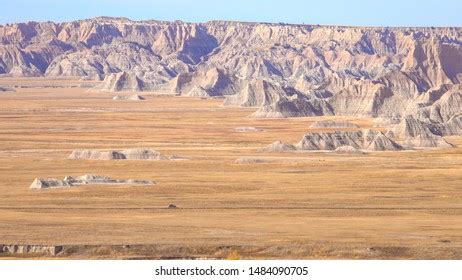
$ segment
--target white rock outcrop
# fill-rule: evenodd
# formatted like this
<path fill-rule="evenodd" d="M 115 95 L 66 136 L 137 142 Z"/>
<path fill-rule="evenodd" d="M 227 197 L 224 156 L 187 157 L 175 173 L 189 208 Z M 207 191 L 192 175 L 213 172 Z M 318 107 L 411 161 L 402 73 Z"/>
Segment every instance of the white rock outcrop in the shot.
<path fill-rule="evenodd" d="M 285 143 L 281 141 L 277 141 L 269 145 L 261 150 L 263 152 L 277 153 L 286 152 L 295 151 L 296 149 L 294 145 Z"/>
<path fill-rule="evenodd" d="M 337 153 L 344 154 L 364 154 L 366 153 L 361 150 L 351 146 L 341 146 L 335 149 L 336 154 Z"/>
<path fill-rule="evenodd" d="M 145 98 L 137 94 L 134 95 L 126 96 L 117 95 L 112 98 L 114 100 L 125 100 L 138 101 L 145 100 Z"/>
<path fill-rule="evenodd" d="M 324 128 L 331 129 L 352 129 L 359 128 L 359 126 L 355 124 L 345 121 L 337 121 L 328 120 L 324 121 L 318 121 L 314 123 L 309 127 L 311 128 L 320 129 Z"/>
<path fill-rule="evenodd" d="M 113 179 L 109 177 L 103 176 L 88 174 L 82 176 L 76 177 L 66 176 L 63 180 L 59 180 L 54 178 L 45 178 L 47 179 L 37 178 L 35 179 L 30 186 L 30 189 L 48 189 L 67 188 L 80 186 L 85 185 L 149 185 L 153 185 L 156 183 L 154 181 L 142 180 L 136 180 L 132 179 L 126 180 Z"/>
<path fill-rule="evenodd" d="M 164 156 L 159 152 L 154 150 L 146 149 L 129 149 L 125 150 L 114 150 L 110 151 L 88 150 L 75 150 L 69 155 L 68 159 L 81 160 L 168 160 L 168 158 Z"/>
<path fill-rule="evenodd" d="M 264 159 L 252 157 L 242 157 L 237 159 L 236 159 L 234 163 L 239 164 L 256 164 L 267 163 L 268 161 Z"/>
<path fill-rule="evenodd" d="M 0 244 L 0 253 L 21 254 L 42 254 L 54 256 L 59 254 L 63 252 L 64 248 L 63 246 L 41 245 L 18 245 Z"/>

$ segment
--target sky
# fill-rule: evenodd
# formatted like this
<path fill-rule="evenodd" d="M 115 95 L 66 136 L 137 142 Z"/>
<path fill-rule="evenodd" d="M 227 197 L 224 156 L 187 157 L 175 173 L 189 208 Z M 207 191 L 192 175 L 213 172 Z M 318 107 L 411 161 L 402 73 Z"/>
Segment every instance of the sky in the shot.
<path fill-rule="evenodd" d="M 188 22 L 203 22 L 211 20 L 228 20 L 262 22 L 275 22 L 333 25 L 374 26 L 462 26 L 462 0 L 329 0 L 220 0 L 70 0 L 0 0 L 0 24 L 33 21 L 69 21 L 100 16 L 114 16 L 127 17 L 134 20 L 148 19 L 167 20 L 180 20 Z"/>

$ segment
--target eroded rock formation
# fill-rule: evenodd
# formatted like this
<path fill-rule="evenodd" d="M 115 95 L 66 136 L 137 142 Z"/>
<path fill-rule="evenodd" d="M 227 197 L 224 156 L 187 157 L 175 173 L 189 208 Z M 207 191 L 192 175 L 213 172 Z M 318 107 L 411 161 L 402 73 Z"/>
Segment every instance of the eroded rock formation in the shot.
<path fill-rule="evenodd" d="M 168 160 L 168 158 L 162 155 L 160 152 L 152 150 L 146 149 L 129 149 L 125 150 L 114 150 L 110 151 L 88 150 L 75 150 L 69 155 L 68 159 L 83 160 Z"/>
<path fill-rule="evenodd" d="M 269 145 L 261 150 L 263 152 L 273 152 L 275 153 L 280 152 L 284 152 L 293 151 L 296 149 L 294 145 L 285 143 L 281 141 L 277 141 Z"/>
<path fill-rule="evenodd" d="M 52 178 L 45 178 L 47 179 L 40 178 L 36 178 L 31 185 L 29 189 L 47 189 L 64 188 L 75 187 L 85 185 L 153 185 L 156 183 L 152 181 L 142 180 L 136 180 L 132 179 L 126 180 L 113 179 L 108 177 L 88 174 L 77 177 L 66 176 L 63 180 Z"/>
<path fill-rule="evenodd" d="M 403 147 L 388 137 L 383 133 L 379 131 L 369 130 L 364 130 L 362 131 L 339 131 L 328 133 L 307 133 L 295 147 L 299 150 L 323 150 L 332 151 L 344 146 L 349 146 L 358 149 L 368 151 L 396 151 L 403 150 Z"/>
<path fill-rule="evenodd" d="M 301 25 L 215 21 L 204 23 L 195 23 L 151 21 L 133 21 L 123 18 L 99 18 L 62 23 L 45 22 L 41 23 L 31 22 L 0 26 L 0 74 L 31 76 L 76 76 L 87 79 L 104 80 L 98 88 L 105 91 L 159 91 L 202 98 L 223 97 L 227 106 L 256 107 L 253 117 L 274 118 L 337 115 L 364 116 L 398 120 L 410 115 L 423 122 L 441 126 L 439 131 L 446 135 L 460 133 L 462 62 L 462 28 L 384 28 Z"/>
<path fill-rule="evenodd" d="M 337 148 L 336 147 L 335 152 L 342 154 L 363 154 L 366 153 L 361 150 L 356 148 L 355 148 L 351 146 L 341 146 Z"/>
<path fill-rule="evenodd" d="M 325 121 L 319 121 L 314 123 L 309 127 L 312 128 L 318 128 L 323 129 L 321 128 L 335 129 L 350 128 L 352 129 L 359 128 L 359 126 L 355 124 L 345 121 L 332 121 L 329 120 Z"/>
<path fill-rule="evenodd" d="M 403 142 L 403 144 L 409 147 L 439 147 L 443 148 L 452 147 L 442 136 L 446 135 L 446 133 L 452 129 L 456 129 L 461 124 L 453 126 L 451 125 L 447 128 L 445 124 L 437 123 L 428 123 L 415 118 L 411 116 L 406 116 L 392 131 L 394 137 Z M 454 123 L 458 123 L 455 120 Z"/>
<path fill-rule="evenodd" d="M 8 245 L 2 244 L 4 245 L 0 245 L 0 253 L 19 254 L 42 254 L 54 256 L 59 254 L 63 251 L 64 247 L 62 246 L 39 245 Z"/>

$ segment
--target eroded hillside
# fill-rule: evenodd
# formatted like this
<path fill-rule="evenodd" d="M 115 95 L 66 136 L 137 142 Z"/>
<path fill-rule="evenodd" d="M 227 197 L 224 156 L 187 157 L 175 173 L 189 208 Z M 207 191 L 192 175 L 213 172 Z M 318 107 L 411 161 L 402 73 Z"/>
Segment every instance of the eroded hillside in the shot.
<path fill-rule="evenodd" d="M 108 18 L 104 17 L 65 23 L 35 22 L 5 25 L 0 27 L 0 73 L 16 76 L 45 76 L 50 77 L 77 76 L 86 79 L 105 80 L 97 89 L 105 91 L 160 91 L 197 97 L 225 97 L 224 104 L 232 106 L 257 107 L 254 116 L 271 118 L 333 115 L 346 115 L 380 117 L 396 123 L 410 115 L 418 119 L 418 125 L 438 136 L 461 133 L 462 28 L 373 28 L 229 22 L 186 23 L 182 22 L 134 21 L 122 18 Z"/>

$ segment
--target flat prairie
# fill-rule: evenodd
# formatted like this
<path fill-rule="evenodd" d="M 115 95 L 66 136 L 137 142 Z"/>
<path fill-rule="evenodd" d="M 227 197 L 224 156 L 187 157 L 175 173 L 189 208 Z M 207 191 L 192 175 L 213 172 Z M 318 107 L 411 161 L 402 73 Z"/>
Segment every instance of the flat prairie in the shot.
<path fill-rule="evenodd" d="M 391 152 L 372 152 L 365 155 L 348 155 L 315 152 L 261 153 L 260 149 L 278 140 L 296 144 L 315 121 L 329 119 L 347 120 L 366 128 L 373 127 L 373 119 L 348 117 L 299 118 L 291 119 L 253 119 L 248 116 L 256 109 L 223 107 L 221 99 L 202 99 L 144 93 L 145 101 L 111 100 L 115 94 L 90 91 L 77 80 L 55 80 L 24 78 L 0 78 L 0 85 L 14 87 L 16 92 L 0 92 L 0 244 L 55 245 L 64 246 L 65 250 L 56 256 L 32 256 L 42 258 L 226 258 L 231 252 L 247 259 L 462 259 L 462 137 L 446 138 L 457 147 L 450 149 Z M 66 189 L 30 190 L 29 186 L 36 177 L 78 176 L 89 173 L 125 179 L 155 180 L 155 186 L 85 186 Z M 148 148 L 160 151 L 164 155 L 178 155 L 190 159 L 182 161 L 84 161 L 66 159 L 73 149 L 124 149 L 129 148 Z M 234 160 L 244 157 L 263 159 L 263 163 L 237 164 Z M 262 131 L 236 132 L 234 127 L 256 127 Z M 25 255 L 0 254 L 0 258 L 29 257 Z M 177 209 L 167 209 L 169 204 L 177 205 Z"/>

